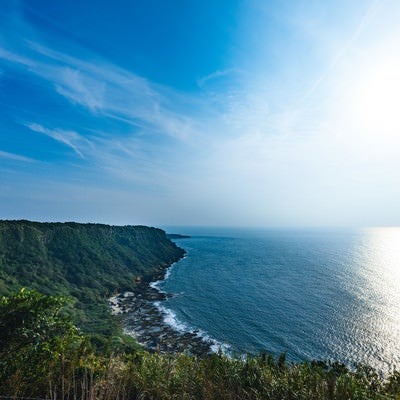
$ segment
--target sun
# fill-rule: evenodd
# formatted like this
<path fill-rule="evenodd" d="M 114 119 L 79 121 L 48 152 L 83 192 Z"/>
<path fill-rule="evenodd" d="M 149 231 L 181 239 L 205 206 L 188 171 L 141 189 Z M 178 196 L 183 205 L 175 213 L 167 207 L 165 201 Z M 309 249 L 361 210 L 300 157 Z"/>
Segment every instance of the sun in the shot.
<path fill-rule="evenodd" d="M 400 59 L 388 58 L 385 60 L 378 60 L 374 65 L 360 66 L 353 83 L 350 86 L 348 100 L 348 114 L 354 126 L 358 128 L 361 134 L 383 140 L 387 142 L 393 142 L 400 143 Z"/>

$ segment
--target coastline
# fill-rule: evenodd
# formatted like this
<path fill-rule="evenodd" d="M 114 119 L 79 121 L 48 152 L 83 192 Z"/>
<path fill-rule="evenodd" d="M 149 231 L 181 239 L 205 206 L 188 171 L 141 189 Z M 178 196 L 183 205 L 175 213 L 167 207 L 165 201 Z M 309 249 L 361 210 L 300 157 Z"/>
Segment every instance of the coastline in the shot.
<path fill-rule="evenodd" d="M 161 282 L 168 278 L 170 269 L 180 260 L 178 260 L 150 279 L 145 278 L 131 290 L 113 296 L 108 300 L 112 315 L 122 316 L 124 332 L 130 335 L 147 350 L 153 352 L 169 353 L 186 352 L 195 355 L 200 355 L 209 354 L 217 351 L 221 346 L 202 332 L 198 330 L 192 330 L 181 323 L 179 327 L 174 321 L 175 315 L 164 306 L 168 298 L 175 296 L 164 292 L 156 286 Z"/>

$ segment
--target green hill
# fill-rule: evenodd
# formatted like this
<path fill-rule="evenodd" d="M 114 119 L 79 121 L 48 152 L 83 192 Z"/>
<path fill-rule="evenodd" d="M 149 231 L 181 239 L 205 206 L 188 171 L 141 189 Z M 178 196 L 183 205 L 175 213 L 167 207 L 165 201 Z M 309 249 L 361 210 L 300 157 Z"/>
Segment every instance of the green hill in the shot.
<path fill-rule="evenodd" d="M 109 336 L 115 324 L 108 311 L 106 299 L 114 293 L 130 289 L 136 285 L 137 278 L 141 278 L 144 282 L 162 274 L 165 268 L 182 257 L 185 252 L 168 239 L 163 230 L 142 226 L 112 226 L 100 224 L 60 223 L 42 223 L 23 220 L 19 221 L 0 221 L 0 295 L 7 295 L 24 287 L 38 290 L 47 295 L 63 295 L 73 299 L 71 312 L 85 332 Z"/>

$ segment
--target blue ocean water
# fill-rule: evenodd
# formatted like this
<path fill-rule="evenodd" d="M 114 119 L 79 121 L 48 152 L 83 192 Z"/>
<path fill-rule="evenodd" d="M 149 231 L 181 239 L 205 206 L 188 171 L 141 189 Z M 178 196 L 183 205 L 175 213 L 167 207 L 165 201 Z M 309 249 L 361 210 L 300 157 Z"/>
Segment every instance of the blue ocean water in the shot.
<path fill-rule="evenodd" d="M 175 295 L 163 303 L 166 322 L 179 329 L 198 330 L 234 353 L 267 351 L 276 355 L 286 352 L 288 359 L 295 361 L 318 359 L 341 361 L 350 366 L 355 362 L 365 362 L 382 371 L 400 368 L 400 228 L 374 228 L 358 230 L 281 230 L 168 228 L 169 232 L 189 234 L 192 238 L 176 240 L 177 244 L 187 251 L 187 256 L 172 267 L 165 280 L 157 284 L 161 290 Z"/>

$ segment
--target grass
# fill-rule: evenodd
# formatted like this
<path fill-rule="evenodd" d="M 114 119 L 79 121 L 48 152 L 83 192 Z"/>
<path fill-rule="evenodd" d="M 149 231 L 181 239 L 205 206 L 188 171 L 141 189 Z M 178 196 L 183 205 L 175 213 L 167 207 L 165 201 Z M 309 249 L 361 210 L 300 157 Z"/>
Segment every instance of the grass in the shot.
<path fill-rule="evenodd" d="M 400 399 L 400 373 L 394 371 L 386 380 L 370 367 L 360 364 L 352 371 L 340 364 L 320 362 L 288 363 L 283 355 L 277 359 L 263 354 L 241 358 L 230 358 L 222 354 L 216 354 L 200 357 L 184 354 L 168 354 L 150 353 L 141 351 L 128 355 L 100 356 L 77 348 L 68 354 L 63 354 L 49 362 L 47 371 L 37 378 L 35 384 L 27 383 L 22 368 L 9 378 L 8 386 L 4 384 L 0 388 L 3 395 L 25 397 L 39 397 L 49 399 L 111 400 L 148 399 L 170 400 L 175 399 L 205 399 L 210 400 L 225 399 L 229 400 L 250 399 L 333 399 Z"/>

